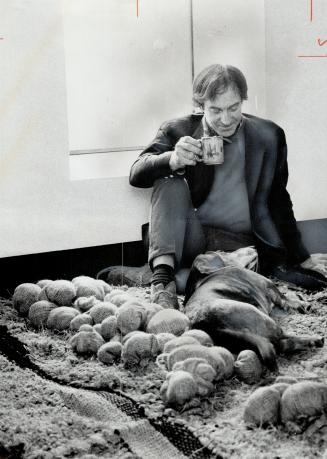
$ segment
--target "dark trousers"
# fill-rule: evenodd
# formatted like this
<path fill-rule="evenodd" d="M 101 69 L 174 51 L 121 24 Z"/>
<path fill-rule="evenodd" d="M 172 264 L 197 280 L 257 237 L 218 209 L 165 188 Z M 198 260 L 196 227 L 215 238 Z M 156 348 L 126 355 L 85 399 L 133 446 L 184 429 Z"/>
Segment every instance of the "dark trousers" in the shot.
<path fill-rule="evenodd" d="M 149 234 L 149 249 L 148 260 L 151 267 L 153 259 L 161 255 L 165 255 L 169 254 L 174 256 L 176 269 L 190 266 L 197 255 L 209 250 L 215 250 L 232 251 L 242 247 L 253 245 L 253 240 L 252 235 L 237 234 L 202 225 L 192 204 L 190 192 L 187 182 L 183 177 L 178 177 L 174 176 L 157 179 L 154 184 L 151 203 Z"/>

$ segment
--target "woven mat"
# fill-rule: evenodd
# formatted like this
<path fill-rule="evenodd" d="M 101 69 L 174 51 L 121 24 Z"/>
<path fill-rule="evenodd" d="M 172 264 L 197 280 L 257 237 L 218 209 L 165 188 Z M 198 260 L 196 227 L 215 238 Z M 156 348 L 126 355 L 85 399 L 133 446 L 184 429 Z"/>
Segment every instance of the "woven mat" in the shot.
<path fill-rule="evenodd" d="M 171 459 L 182 459 L 186 457 L 163 435 L 152 426 L 147 419 L 141 418 L 132 414 L 128 415 L 114 404 L 115 397 L 102 392 L 95 394 L 87 391 L 64 388 L 59 390 L 67 407 L 74 410 L 80 415 L 93 418 L 110 423 L 110 427 L 118 431 L 120 435 L 127 443 L 132 451 L 140 457 L 147 459 L 159 458 L 165 455 Z"/>

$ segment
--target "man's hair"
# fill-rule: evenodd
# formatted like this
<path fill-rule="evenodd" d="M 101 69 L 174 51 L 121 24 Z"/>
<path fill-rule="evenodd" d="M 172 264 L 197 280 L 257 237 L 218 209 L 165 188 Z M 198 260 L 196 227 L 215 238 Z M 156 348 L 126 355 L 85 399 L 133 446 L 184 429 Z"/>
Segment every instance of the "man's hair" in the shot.
<path fill-rule="evenodd" d="M 231 87 L 239 93 L 242 101 L 247 99 L 247 83 L 244 75 L 238 68 L 228 65 L 215 64 L 207 67 L 200 72 L 196 77 L 193 84 L 193 101 L 195 105 L 203 108 L 205 101 L 214 99 L 218 95 L 223 93 Z"/>

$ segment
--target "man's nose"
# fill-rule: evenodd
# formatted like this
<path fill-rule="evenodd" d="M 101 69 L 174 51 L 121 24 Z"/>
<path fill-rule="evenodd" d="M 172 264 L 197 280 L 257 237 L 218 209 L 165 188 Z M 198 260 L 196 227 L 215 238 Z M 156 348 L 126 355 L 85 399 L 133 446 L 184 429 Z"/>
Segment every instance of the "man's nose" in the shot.
<path fill-rule="evenodd" d="M 228 112 L 226 111 L 227 112 L 222 112 L 221 117 L 221 123 L 227 126 L 229 125 L 231 120 L 230 121 L 230 116 Z"/>

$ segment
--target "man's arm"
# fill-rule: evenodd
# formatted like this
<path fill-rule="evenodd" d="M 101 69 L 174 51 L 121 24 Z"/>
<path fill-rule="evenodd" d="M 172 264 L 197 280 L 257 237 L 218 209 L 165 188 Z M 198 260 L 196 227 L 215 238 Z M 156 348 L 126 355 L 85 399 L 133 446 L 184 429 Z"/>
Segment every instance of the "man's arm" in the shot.
<path fill-rule="evenodd" d="M 287 251 L 287 261 L 292 264 L 297 264 L 303 262 L 311 256 L 303 244 L 301 239 L 301 235 L 297 227 L 293 211 L 293 206 L 288 192 L 286 188 L 288 179 L 287 148 L 284 131 L 280 130 L 279 134 L 278 155 L 275 174 L 271 191 L 269 202 L 269 206 L 272 217 L 282 239 Z"/>
<path fill-rule="evenodd" d="M 202 158 L 201 141 L 184 134 L 188 131 L 186 130 L 173 128 L 167 122 L 159 130 L 154 140 L 140 155 L 131 167 L 130 178 L 130 184 L 137 187 L 151 187 L 156 179 L 172 174 L 183 175 L 185 171 L 185 166 L 195 166 Z"/>
<path fill-rule="evenodd" d="M 139 156 L 135 162 L 133 163 L 131 167 L 129 180 L 131 185 L 136 187 L 147 188 L 151 187 L 156 179 L 172 173 L 169 163 L 171 157 L 171 153 L 174 148 L 174 144 L 163 124 L 160 128 L 155 138 Z"/>

